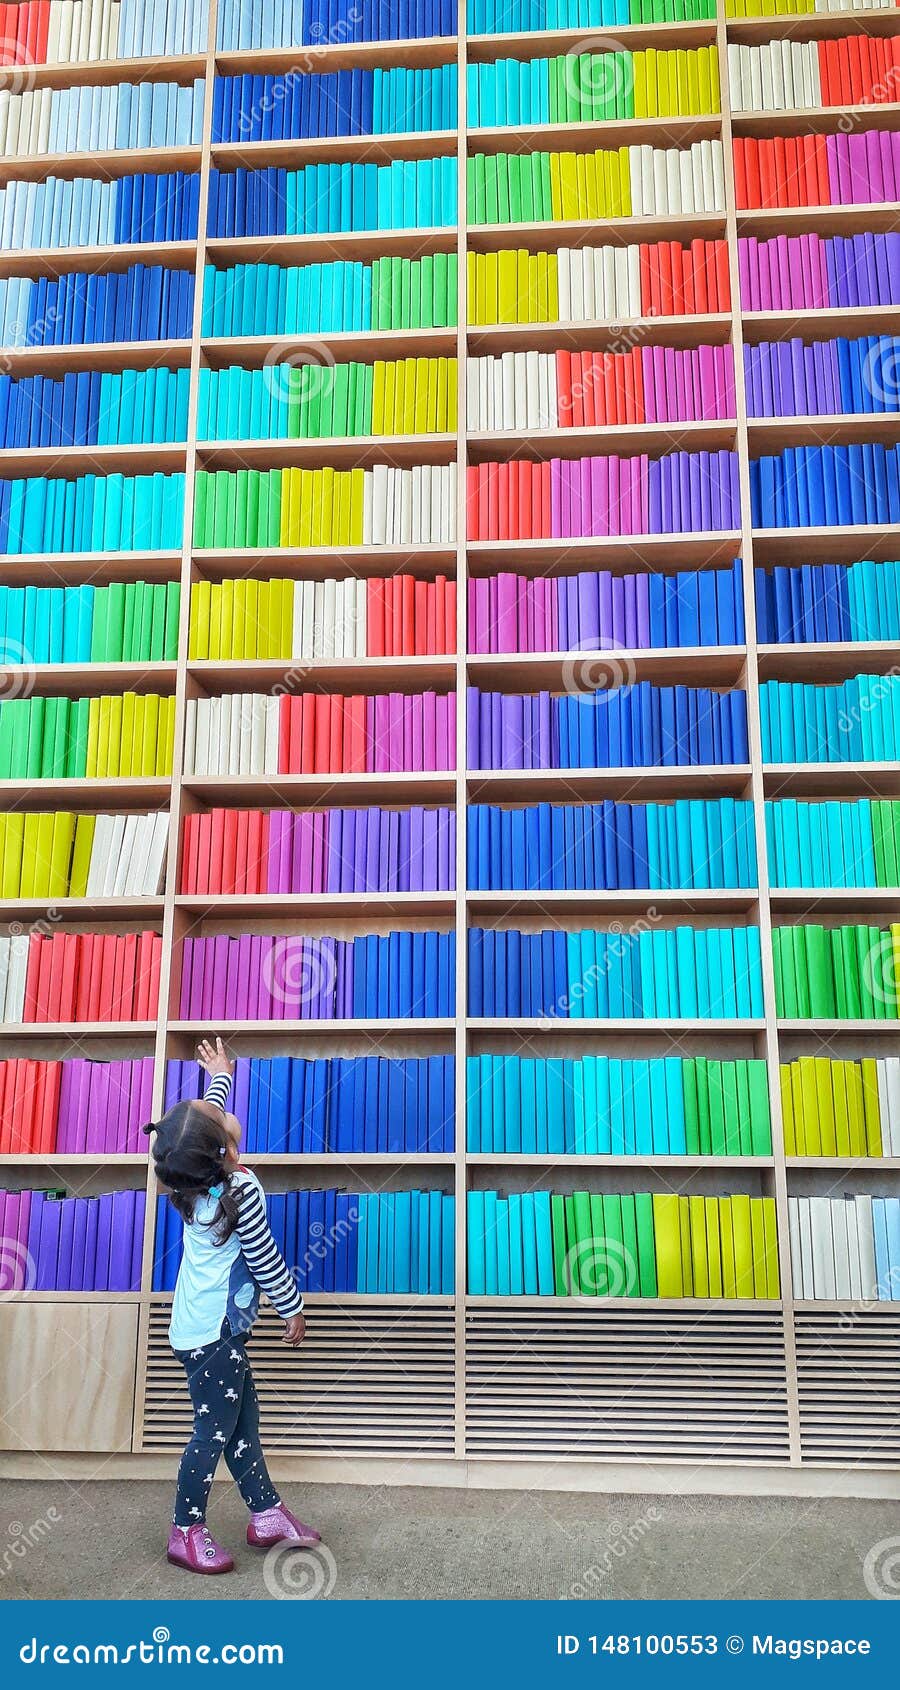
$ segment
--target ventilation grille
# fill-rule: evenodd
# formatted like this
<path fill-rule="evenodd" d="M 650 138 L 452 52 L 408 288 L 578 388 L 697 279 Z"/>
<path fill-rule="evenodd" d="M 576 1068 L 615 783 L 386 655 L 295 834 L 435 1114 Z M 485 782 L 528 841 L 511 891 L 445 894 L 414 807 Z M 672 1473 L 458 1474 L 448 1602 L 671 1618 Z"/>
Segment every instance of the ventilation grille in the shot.
<path fill-rule="evenodd" d="M 644 1460 L 669 1459 L 724 1463 L 783 1463 L 789 1458 L 783 1329 L 780 1313 L 762 1312 L 571 1309 L 560 1312 L 478 1310 L 467 1323 L 468 1376 L 466 1405 L 467 1453 L 471 1457 Z"/>
<path fill-rule="evenodd" d="M 887 1306 L 849 1313 L 797 1309 L 795 1317 L 802 1459 L 812 1465 L 832 1464 L 895 1467 L 900 1463 L 900 1312 Z"/>
<path fill-rule="evenodd" d="M 282 1324 L 270 1311 L 259 1321 L 247 1347 L 261 1399 L 261 1423 L 265 1447 L 312 1455 L 351 1454 L 359 1455 L 452 1456 L 454 1451 L 454 1317 L 451 1309 L 397 1308 L 363 1304 L 316 1307 L 304 1345 L 297 1352 L 286 1349 L 281 1340 Z M 183 1369 L 172 1353 L 167 1340 L 168 1306 L 152 1307 L 142 1448 L 149 1451 L 179 1448 L 189 1435 L 191 1419 Z"/>

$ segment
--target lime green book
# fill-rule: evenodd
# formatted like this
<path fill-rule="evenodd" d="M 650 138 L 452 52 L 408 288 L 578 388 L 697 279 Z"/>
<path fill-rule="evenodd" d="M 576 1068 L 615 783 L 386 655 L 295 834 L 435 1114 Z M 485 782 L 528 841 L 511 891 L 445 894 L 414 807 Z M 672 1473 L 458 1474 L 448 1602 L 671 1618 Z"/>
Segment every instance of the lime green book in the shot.
<path fill-rule="evenodd" d="M 832 981 L 832 960 L 825 930 L 821 925 L 813 923 L 796 931 L 802 933 L 805 946 L 806 968 L 802 969 L 799 956 L 795 954 L 799 1014 L 803 1017 L 826 1017 L 834 1013 L 834 991 Z"/>
<path fill-rule="evenodd" d="M 684 1288 L 679 1201 L 678 1195 L 666 1193 L 656 1193 L 652 1195 L 657 1286 L 659 1298 L 681 1298 L 684 1294 Z"/>
<path fill-rule="evenodd" d="M 432 320 L 435 327 L 449 326 L 455 318 L 455 311 L 452 318 L 448 311 L 448 254 L 435 254 L 433 261 L 433 293 Z"/>
<path fill-rule="evenodd" d="M 733 1245 L 734 1249 L 735 1293 L 738 1298 L 752 1300 L 754 1296 L 754 1259 L 751 1220 L 751 1201 L 748 1195 L 736 1192 L 730 1199 Z"/>
<path fill-rule="evenodd" d="M 74 837 L 70 886 L 70 895 L 74 897 L 86 897 L 95 826 L 95 817 L 90 815 L 79 815 L 76 820 Z"/>
<path fill-rule="evenodd" d="M 109 611 L 109 587 L 97 587 L 94 594 L 91 646 L 91 662 L 101 662 L 106 660 L 108 619 Z"/>
<path fill-rule="evenodd" d="M 705 1156 L 713 1154 L 713 1141 L 712 1137 L 709 1068 L 709 1059 L 697 1057 L 696 1063 L 698 1106 L 698 1125 L 700 1146 L 700 1154 Z"/>
<path fill-rule="evenodd" d="M 622 1200 L 618 1194 L 603 1193 L 591 1197 L 591 1212 L 594 1238 L 604 1240 L 605 1273 L 597 1271 L 597 1294 L 608 1297 L 620 1297 L 632 1294 L 630 1286 L 635 1270 L 625 1256 L 623 1237 Z"/>
<path fill-rule="evenodd" d="M 121 660 L 125 663 L 139 661 L 142 655 L 140 648 L 140 633 L 143 610 L 143 593 L 139 590 L 143 584 L 134 582 L 124 585 L 124 596 Z"/>
<path fill-rule="evenodd" d="M 11 812 L 2 818 L 3 829 L 2 866 L 0 870 L 0 897 L 9 899 L 18 898 L 26 859 L 24 852 L 25 815 L 21 812 Z M 1 771 L 0 778 L 6 778 Z"/>
<path fill-rule="evenodd" d="M 701 1196 L 692 1196 L 687 1199 L 689 1212 L 691 1261 L 693 1296 L 707 1299 L 710 1295 L 705 1212 L 705 1199 Z"/>
<path fill-rule="evenodd" d="M 751 1098 L 749 1081 L 748 1064 L 747 1059 L 739 1059 L 729 1066 L 732 1072 L 736 1113 L 738 1154 L 742 1156 L 749 1156 L 754 1154 L 752 1146 Z"/>
<path fill-rule="evenodd" d="M 707 1265 L 709 1282 L 709 1294 L 711 1298 L 721 1298 L 724 1294 L 722 1249 L 719 1198 L 708 1196 L 705 1200 L 706 1220 Z"/>
<path fill-rule="evenodd" d="M 209 473 L 201 470 L 196 472 L 194 486 L 193 527 L 193 544 L 199 548 L 207 547 L 209 543 L 206 537 L 208 497 L 208 485 Z"/>

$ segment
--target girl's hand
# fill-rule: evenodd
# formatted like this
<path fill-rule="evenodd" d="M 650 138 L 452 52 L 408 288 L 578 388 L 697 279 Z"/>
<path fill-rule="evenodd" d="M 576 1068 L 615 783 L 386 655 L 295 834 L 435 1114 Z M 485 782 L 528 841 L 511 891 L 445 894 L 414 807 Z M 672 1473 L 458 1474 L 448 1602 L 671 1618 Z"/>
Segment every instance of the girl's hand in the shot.
<path fill-rule="evenodd" d="M 215 1048 L 209 1040 L 201 1040 L 198 1046 L 198 1061 L 211 1077 L 220 1074 L 233 1075 L 235 1064 L 228 1058 L 221 1038 L 216 1037 Z"/>
<path fill-rule="evenodd" d="M 291 1347 L 298 1347 L 304 1339 L 306 1331 L 304 1314 L 300 1313 L 293 1316 L 285 1322 L 283 1337 L 283 1343 Z"/>

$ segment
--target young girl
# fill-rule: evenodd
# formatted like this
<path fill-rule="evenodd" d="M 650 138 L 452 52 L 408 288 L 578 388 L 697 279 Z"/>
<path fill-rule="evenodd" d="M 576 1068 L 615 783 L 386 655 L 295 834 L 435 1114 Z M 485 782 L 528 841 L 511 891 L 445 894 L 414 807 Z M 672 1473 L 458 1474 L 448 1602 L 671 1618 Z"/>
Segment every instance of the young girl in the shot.
<path fill-rule="evenodd" d="M 145 1131 L 156 1134 L 152 1147 L 157 1176 L 184 1223 L 184 1249 L 173 1300 L 169 1336 L 174 1352 L 185 1367 L 194 1411 L 194 1430 L 180 1463 L 174 1516 L 168 1544 L 168 1561 L 195 1572 L 214 1575 L 232 1570 L 235 1562 L 213 1538 L 206 1524 L 207 1501 L 218 1460 L 223 1455 L 251 1513 L 247 1543 L 265 1548 L 288 1539 L 309 1548 L 319 1541 L 319 1534 L 299 1521 L 283 1504 L 271 1482 L 259 1440 L 258 1400 L 244 1342 L 257 1314 L 260 1290 L 265 1292 L 285 1323 L 284 1342 L 295 1348 L 305 1336 L 303 1301 L 268 1228 L 264 1192 L 257 1178 L 239 1162 L 240 1124 L 226 1109 L 234 1069 L 219 1038 L 214 1047 L 205 1039 L 198 1047 L 198 1060 L 211 1078 L 203 1101 L 178 1103 Z"/>

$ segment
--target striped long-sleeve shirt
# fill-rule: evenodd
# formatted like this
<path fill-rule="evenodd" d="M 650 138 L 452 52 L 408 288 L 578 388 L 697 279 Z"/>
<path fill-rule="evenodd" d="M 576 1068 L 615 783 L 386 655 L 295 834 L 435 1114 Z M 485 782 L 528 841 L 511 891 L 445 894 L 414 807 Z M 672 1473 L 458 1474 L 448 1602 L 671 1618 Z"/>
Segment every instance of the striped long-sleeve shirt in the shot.
<path fill-rule="evenodd" d="M 196 1202 L 192 1220 L 184 1226 L 184 1253 L 176 1284 L 169 1332 L 170 1342 L 176 1351 L 189 1351 L 217 1341 L 227 1318 L 232 1336 L 247 1332 L 257 1316 L 260 1291 L 265 1293 L 284 1320 L 303 1310 L 303 1300 L 268 1226 L 264 1189 L 251 1170 L 241 1167 L 230 1176 L 230 1188 L 239 1200 L 239 1216 L 235 1232 L 223 1243 L 217 1243 L 212 1226 L 222 1188 L 218 1186 Z M 221 1109 L 226 1108 L 231 1082 L 227 1075 L 214 1076 L 204 1097 Z"/>

